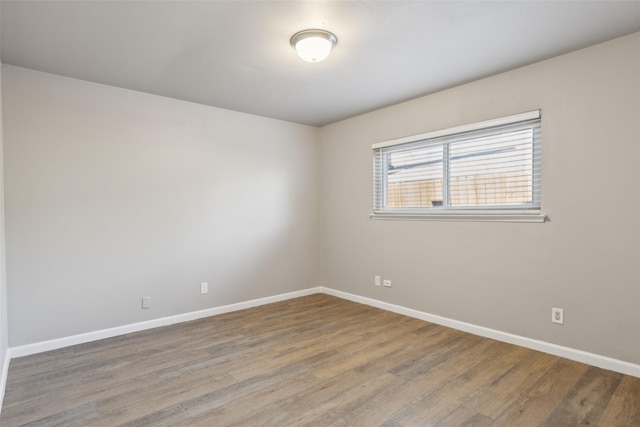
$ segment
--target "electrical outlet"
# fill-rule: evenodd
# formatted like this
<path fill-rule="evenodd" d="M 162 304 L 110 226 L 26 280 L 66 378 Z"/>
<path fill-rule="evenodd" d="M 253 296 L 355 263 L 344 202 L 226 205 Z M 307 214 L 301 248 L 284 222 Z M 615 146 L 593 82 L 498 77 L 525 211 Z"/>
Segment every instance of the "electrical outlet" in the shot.
<path fill-rule="evenodd" d="M 151 297 L 149 296 L 145 296 L 143 297 L 142 298 L 142 309 L 147 309 L 151 308 Z"/>
<path fill-rule="evenodd" d="M 384 286 L 387 287 L 391 287 L 392 285 L 392 281 L 390 280 L 384 280 L 383 283 Z"/>
<path fill-rule="evenodd" d="M 374 282 L 375 286 L 381 286 L 381 277 L 379 275 L 375 275 L 374 278 Z"/>
<path fill-rule="evenodd" d="M 563 316 L 563 309 L 559 308 L 552 308 L 552 321 L 553 323 L 562 324 L 564 323 Z"/>
<path fill-rule="evenodd" d="M 204 282 L 200 284 L 200 290 L 201 294 L 207 294 L 208 292 L 208 283 L 204 283 Z"/>

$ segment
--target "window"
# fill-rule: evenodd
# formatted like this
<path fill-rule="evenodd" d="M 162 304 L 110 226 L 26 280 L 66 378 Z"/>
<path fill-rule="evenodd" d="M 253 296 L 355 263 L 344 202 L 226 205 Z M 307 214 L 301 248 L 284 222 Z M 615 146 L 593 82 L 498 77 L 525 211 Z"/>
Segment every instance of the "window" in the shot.
<path fill-rule="evenodd" d="M 520 221 L 543 222 L 545 217 L 540 214 L 540 175 L 541 171 L 540 112 L 534 111 L 512 116 L 380 143 L 373 144 L 374 164 L 374 212 L 370 217 L 376 219 L 439 219 Z"/>

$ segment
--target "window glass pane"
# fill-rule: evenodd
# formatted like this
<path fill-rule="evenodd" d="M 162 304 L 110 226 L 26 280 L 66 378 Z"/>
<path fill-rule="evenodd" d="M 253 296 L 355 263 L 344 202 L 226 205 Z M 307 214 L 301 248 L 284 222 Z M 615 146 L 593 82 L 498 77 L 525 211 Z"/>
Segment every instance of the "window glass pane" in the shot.
<path fill-rule="evenodd" d="M 391 208 L 428 207 L 442 206 L 443 194 L 443 145 L 432 145 L 424 147 L 398 151 L 392 151 L 387 154 L 387 206 Z"/>
<path fill-rule="evenodd" d="M 533 203 L 533 132 L 531 128 L 527 128 L 493 135 L 449 143 L 449 189 L 450 205 L 455 207 L 474 206 L 496 206 L 525 205 Z"/>
<path fill-rule="evenodd" d="M 540 210 L 541 156 L 540 110 L 515 115 L 399 139 L 374 144 L 374 210 L 376 214 L 394 214 L 401 215 L 423 213 L 435 217 L 441 215 L 462 215 L 467 212 L 498 213 L 536 214 Z"/>

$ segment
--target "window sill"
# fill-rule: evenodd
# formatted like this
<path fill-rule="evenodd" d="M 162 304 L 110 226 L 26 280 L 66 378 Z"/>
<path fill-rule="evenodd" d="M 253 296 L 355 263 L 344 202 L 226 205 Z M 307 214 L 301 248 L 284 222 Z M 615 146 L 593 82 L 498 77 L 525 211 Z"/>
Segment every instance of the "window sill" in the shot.
<path fill-rule="evenodd" d="M 387 212 L 383 213 L 375 213 L 369 214 L 369 218 L 375 220 L 390 220 L 403 221 L 407 220 L 424 221 L 442 221 L 465 222 L 495 222 L 528 223 L 542 223 L 548 221 L 548 217 L 540 213 L 402 213 Z"/>

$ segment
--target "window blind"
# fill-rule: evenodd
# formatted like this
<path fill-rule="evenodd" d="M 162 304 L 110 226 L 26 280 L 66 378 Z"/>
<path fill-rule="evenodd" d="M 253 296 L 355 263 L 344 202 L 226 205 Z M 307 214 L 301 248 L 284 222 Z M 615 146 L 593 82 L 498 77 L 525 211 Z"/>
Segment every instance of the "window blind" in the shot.
<path fill-rule="evenodd" d="M 376 144 L 373 145 L 374 198 L 374 213 L 451 213 L 458 212 L 505 211 L 540 212 L 541 160 L 541 117 L 539 110 L 530 112 Z"/>

